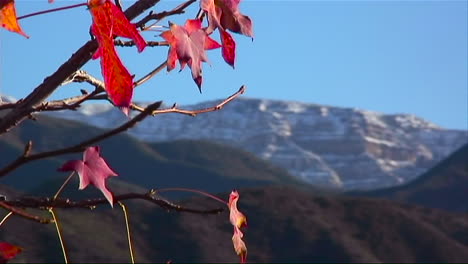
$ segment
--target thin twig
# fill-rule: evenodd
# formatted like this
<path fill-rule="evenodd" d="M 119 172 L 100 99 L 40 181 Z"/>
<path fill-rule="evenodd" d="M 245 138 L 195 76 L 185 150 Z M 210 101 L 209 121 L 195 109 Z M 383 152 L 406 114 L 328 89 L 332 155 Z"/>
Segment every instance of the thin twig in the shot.
<path fill-rule="evenodd" d="M 127 212 L 126 207 L 123 203 L 119 201 L 118 203 L 122 208 L 124 214 L 126 227 L 128 244 L 129 244 L 129 249 L 130 253 L 131 263 L 133 264 L 135 263 L 133 249 L 132 245 L 131 234 L 130 229 L 128 216 Z"/>
<path fill-rule="evenodd" d="M 50 207 L 49 211 L 52 215 L 54 220 L 55 225 L 58 237 L 59 237 L 60 244 L 62 249 L 64 260 L 66 264 L 68 263 L 68 259 L 64 244 L 61 232 L 58 221 L 53 209 L 51 208 Z"/>
<path fill-rule="evenodd" d="M 134 41 L 133 40 L 127 41 L 119 40 L 121 39 L 117 39 L 113 41 L 115 46 L 126 47 L 132 47 L 136 45 Z M 169 46 L 169 43 L 166 41 L 146 41 L 147 46 L 150 47 L 165 46 Z"/>
<path fill-rule="evenodd" d="M 145 30 L 152 27 L 153 25 L 166 17 L 179 14 L 183 14 L 185 9 L 196 1 L 197 0 L 190 0 L 181 4 L 175 8 L 169 11 L 164 11 L 159 13 L 155 13 L 155 14 L 151 13 L 136 23 L 136 26 L 142 29 L 143 30 Z M 152 20 L 157 20 L 154 24 L 147 27 L 144 25 L 148 22 Z"/>
<path fill-rule="evenodd" d="M 178 106 L 174 104 L 171 108 L 165 109 L 156 110 L 151 113 L 153 115 L 172 113 L 177 113 L 191 116 L 193 117 L 199 114 L 210 112 L 213 112 L 221 109 L 227 104 L 232 101 L 245 92 L 246 88 L 245 84 L 244 86 L 243 84 L 238 91 L 215 106 L 207 108 L 194 110 L 190 110 L 180 109 L 176 107 Z M 143 108 L 137 105 L 133 104 L 131 106 L 132 110 L 141 111 L 139 112 L 144 111 L 145 108 Z"/>
<path fill-rule="evenodd" d="M 53 198 L 54 200 L 57 199 L 60 194 L 64 188 L 68 183 L 74 175 L 75 173 L 75 171 L 73 171 L 67 178 L 61 186 L 56 193 Z"/>
<path fill-rule="evenodd" d="M 13 213 L 11 210 L 2 220 L 0 223 L 0 226 L 4 224 L 5 221 L 6 223 L 6 221 Z"/>
<path fill-rule="evenodd" d="M 227 205 L 229 203 L 218 197 L 204 191 L 194 189 L 175 187 L 172 188 L 166 188 L 155 190 L 155 191 L 159 193 L 163 192 L 174 191 L 180 191 L 185 192 L 196 193 L 210 198 L 219 202 Z"/>
<path fill-rule="evenodd" d="M 45 10 L 21 16 L 17 17 L 17 20 L 19 20 L 30 17 L 44 14 L 54 12 L 75 8 L 88 5 L 86 4 L 88 3 L 82 3 L 78 4 L 62 7 Z"/>
<path fill-rule="evenodd" d="M 19 209 L 14 206 L 8 204 L 8 201 L 0 201 L 0 207 L 2 207 L 16 215 L 20 216 L 26 219 L 32 220 L 40 223 L 47 224 L 53 222 L 53 220 L 52 219 L 42 218 L 38 216 L 32 215 L 24 211 Z"/>
<path fill-rule="evenodd" d="M 0 177 L 4 176 L 8 173 L 20 166 L 31 161 L 65 154 L 72 153 L 81 152 L 87 147 L 93 144 L 110 137 L 125 131 L 131 128 L 141 121 L 146 117 L 155 111 L 161 104 L 161 102 L 155 102 L 147 107 L 145 110 L 127 122 L 120 126 L 116 128 L 95 137 L 89 139 L 77 144 L 72 146 L 50 151 L 33 154 L 26 156 L 24 154 L 8 165 L 0 170 Z"/>
<path fill-rule="evenodd" d="M 149 73 L 140 79 L 135 82 L 134 83 L 134 87 L 136 87 L 142 84 L 147 81 L 153 77 L 163 69 L 166 67 L 167 63 L 167 61 L 166 61 L 162 63 Z"/>

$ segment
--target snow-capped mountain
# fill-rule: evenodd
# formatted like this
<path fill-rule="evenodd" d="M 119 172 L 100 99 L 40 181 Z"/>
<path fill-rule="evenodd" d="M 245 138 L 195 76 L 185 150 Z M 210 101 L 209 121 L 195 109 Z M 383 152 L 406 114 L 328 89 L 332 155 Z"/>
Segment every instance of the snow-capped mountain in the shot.
<path fill-rule="evenodd" d="M 227 105 L 220 111 L 203 114 L 193 117 L 177 114 L 166 114 L 148 118 L 128 132 L 142 140 L 151 142 L 184 139 L 206 139 L 228 144 L 249 151 L 286 169 L 292 174 L 309 183 L 330 187 L 348 189 L 372 189 L 396 185 L 409 181 L 433 166 L 439 161 L 468 141 L 467 131 L 444 129 L 413 115 L 401 114 L 390 115 L 369 111 L 295 102 L 240 98 Z M 96 126 L 104 128 L 115 127 L 128 119 L 118 110 L 109 105 L 89 104 L 82 107 L 77 111 L 72 111 L 49 113 L 57 117 L 81 121 Z M 185 107 L 187 109 L 198 109 L 216 105 L 219 102 L 211 101 Z"/>

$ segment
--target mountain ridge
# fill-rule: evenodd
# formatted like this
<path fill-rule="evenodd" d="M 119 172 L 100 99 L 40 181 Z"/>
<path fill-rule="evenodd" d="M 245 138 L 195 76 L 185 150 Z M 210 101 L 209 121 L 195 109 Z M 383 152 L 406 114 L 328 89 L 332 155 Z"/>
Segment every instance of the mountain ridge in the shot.
<path fill-rule="evenodd" d="M 146 142 L 159 142 L 177 139 L 211 140 L 220 143 L 238 147 L 287 170 L 299 179 L 315 185 L 346 190 L 383 188 L 406 183 L 426 171 L 457 148 L 468 141 L 468 131 L 445 129 L 412 115 L 396 114 L 388 115 L 376 112 L 351 108 L 343 108 L 296 102 L 247 98 L 239 98 L 226 105 L 221 111 L 200 115 L 195 118 L 178 114 L 166 114 L 146 119 L 128 133 Z M 100 127 L 114 127 L 128 119 L 121 112 L 109 105 L 89 104 L 73 112 L 49 113 L 55 117 L 76 120 Z M 186 109 L 200 109 L 216 105 L 219 101 L 209 101 L 182 108 Z"/>

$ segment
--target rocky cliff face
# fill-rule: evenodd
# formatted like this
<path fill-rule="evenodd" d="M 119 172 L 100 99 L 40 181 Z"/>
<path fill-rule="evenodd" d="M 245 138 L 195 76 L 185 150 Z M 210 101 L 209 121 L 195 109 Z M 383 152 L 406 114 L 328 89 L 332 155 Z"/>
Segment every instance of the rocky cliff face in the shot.
<path fill-rule="evenodd" d="M 348 189 L 372 189 L 402 184 L 416 177 L 434 165 L 468 140 L 467 131 L 447 130 L 412 115 L 403 114 L 389 115 L 368 111 L 294 102 L 240 98 L 232 102 L 220 111 L 192 117 L 176 114 L 166 114 L 147 119 L 129 133 L 145 141 L 163 141 L 179 139 L 206 139 L 224 143 L 247 150 L 286 169 L 294 175 L 306 182 L 328 187 Z M 100 127 L 115 127 L 128 119 L 117 110 L 108 105 L 87 105 L 75 112 L 52 113 L 54 116 L 81 121 Z M 212 101 L 185 107 L 191 109 L 214 106 L 217 102 Z"/>

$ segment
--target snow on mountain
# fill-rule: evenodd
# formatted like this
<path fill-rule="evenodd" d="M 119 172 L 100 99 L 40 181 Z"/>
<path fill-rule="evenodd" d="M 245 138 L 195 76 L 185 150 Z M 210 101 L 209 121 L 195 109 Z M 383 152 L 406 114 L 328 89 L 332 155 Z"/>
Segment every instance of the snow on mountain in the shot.
<path fill-rule="evenodd" d="M 413 115 L 400 114 L 390 115 L 369 111 L 295 102 L 241 98 L 227 105 L 220 111 L 191 117 L 179 114 L 166 114 L 148 118 L 128 132 L 142 140 L 152 142 L 182 139 L 205 139 L 227 144 L 249 151 L 286 169 L 292 174 L 307 182 L 323 186 L 347 189 L 372 189 L 402 184 L 416 177 L 433 166 L 443 158 L 468 141 L 467 131 L 451 130 L 444 129 Z M 76 120 L 104 128 L 115 127 L 128 119 L 118 110 L 109 105 L 92 105 L 83 105 L 78 111 L 55 112 L 49 114 L 62 118 Z M 185 107 L 185 109 L 198 109 L 217 105 L 215 100 Z"/>
<path fill-rule="evenodd" d="M 13 103 L 17 101 L 16 99 L 10 96 L 6 95 L 0 93 L 0 103 Z"/>

